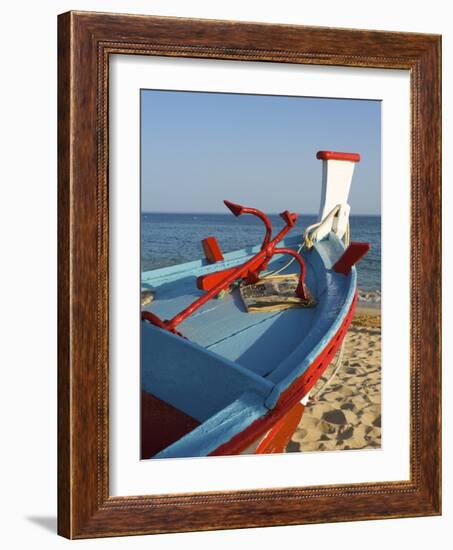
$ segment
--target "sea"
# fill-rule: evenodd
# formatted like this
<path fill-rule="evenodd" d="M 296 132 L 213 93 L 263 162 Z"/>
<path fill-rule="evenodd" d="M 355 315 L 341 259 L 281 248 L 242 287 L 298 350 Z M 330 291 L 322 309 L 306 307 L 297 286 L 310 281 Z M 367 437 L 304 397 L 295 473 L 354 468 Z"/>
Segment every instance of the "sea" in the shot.
<path fill-rule="evenodd" d="M 262 222 L 251 216 L 235 217 L 231 214 L 183 213 L 141 213 L 141 268 L 143 272 L 198 259 L 203 256 L 201 240 L 208 236 L 215 236 L 223 252 L 228 252 L 261 243 L 265 232 Z M 371 246 L 370 252 L 357 265 L 360 303 L 378 306 L 381 300 L 381 216 L 352 215 L 350 219 L 351 240 L 369 242 Z M 301 215 L 290 235 L 303 234 L 304 229 L 317 221 L 317 216 Z M 269 215 L 275 234 L 284 224 L 283 220 L 277 215 Z"/>

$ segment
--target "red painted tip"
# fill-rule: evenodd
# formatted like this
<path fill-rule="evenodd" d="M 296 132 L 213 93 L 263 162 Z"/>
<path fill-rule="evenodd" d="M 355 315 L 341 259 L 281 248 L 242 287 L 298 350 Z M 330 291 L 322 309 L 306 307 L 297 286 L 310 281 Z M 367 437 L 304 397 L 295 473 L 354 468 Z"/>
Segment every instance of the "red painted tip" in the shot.
<path fill-rule="evenodd" d="M 369 243 L 365 242 L 351 242 L 348 247 L 334 265 L 333 268 L 334 271 L 341 274 L 348 275 L 351 270 L 352 266 L 356 264 L 361 258 L 367 254 L 371 247 Z"/>
<path fill-rule="evenodd" d="M 298 216 L 296 213 L 292 213 L 288 211 L 283 211 L 280 215 L 281 218 L 285 221 L 288 226 L 293 227 L 295 224 L 297 220 Z"/>
<path fill-rule="evenodd" d="M 202 240 L 202 245 L 206 259 L 210 263 L 214 263 L 225 260 L 224 259 L 222 252 L 217 240 L 213 235 Z"/>
<path fill-rule="evenodd" d="M 360 162 L 360 154 L 356 153 L 339 152 L 331 151 L 317 151 L 316 158 L 320 160 L 339 160 L 356 162 Z"/>
<path fill-rule="evenodd" d="M 149 311 L 142 311 L 141 314 L 141 320 L 145 320 L 150 322 L 152 324 L 161 328 L 168 330 L 168 329 L 164 321 L 163 321 L 156 315 Z"/>
<path fill-rule="evenodd" d="M 236 216 L 238 216 L 242 214 L 244 209 L 244 207 L 240 205 L 236 204 L 226 200 L 224 200 L 224 203 L 231 212 Z"/>

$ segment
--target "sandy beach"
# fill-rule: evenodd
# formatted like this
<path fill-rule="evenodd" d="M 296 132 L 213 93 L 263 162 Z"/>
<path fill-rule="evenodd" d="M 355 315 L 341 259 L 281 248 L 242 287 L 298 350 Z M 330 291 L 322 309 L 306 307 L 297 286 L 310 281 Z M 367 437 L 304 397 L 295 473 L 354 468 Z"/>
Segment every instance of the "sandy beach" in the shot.
<path fill-rule="evenodd" d="M 328 386 L 316 395 L 317 391 L 331 375 L 335 367 L 336 357 L 312 391 L 315 397 L 308 403 L 301 421 L 286 449 L 287 452 L 293 452 L 379 448 L 381 444 L 381 319 L 379 306 L 359 306 L 347 335 L 342 367 Z"/>

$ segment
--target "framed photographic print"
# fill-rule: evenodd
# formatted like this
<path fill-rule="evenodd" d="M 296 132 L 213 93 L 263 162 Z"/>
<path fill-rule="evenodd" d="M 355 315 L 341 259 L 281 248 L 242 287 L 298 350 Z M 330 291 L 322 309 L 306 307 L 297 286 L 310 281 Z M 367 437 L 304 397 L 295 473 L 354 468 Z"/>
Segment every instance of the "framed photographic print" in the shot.
<path fill-rule="evenodd" d="M 75 538 L 431 515 L 440 514 L 440 37 L 432 35 L 76 12 L 59 16 L 59 534 Z"/>

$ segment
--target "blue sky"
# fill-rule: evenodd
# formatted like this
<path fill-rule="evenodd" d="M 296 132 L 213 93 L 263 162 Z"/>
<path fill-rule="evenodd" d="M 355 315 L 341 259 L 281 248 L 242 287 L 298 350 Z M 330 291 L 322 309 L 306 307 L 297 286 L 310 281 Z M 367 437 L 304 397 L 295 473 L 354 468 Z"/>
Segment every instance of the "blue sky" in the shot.
<path fill-rule="evenodd" d="M 315 159 L 316 152 L 321 149 L 361 153 L 361 162 L 356 165 L 349 200 L 353 214 L 381 214 L 381 103 L 377 101 L 171 91 L 141 90 L 141 133 L 142 210 L 149 212 L 228 212 L 222 203 L 223 199 L 262 209 L 270 214 L 287 209 L 306 214 L 318 213 L 321 191 L 321 161 Z"/>

